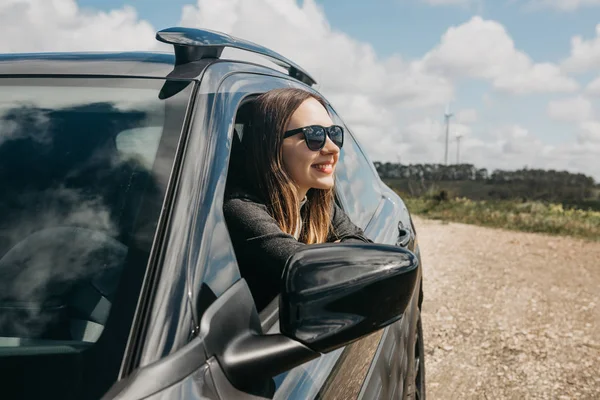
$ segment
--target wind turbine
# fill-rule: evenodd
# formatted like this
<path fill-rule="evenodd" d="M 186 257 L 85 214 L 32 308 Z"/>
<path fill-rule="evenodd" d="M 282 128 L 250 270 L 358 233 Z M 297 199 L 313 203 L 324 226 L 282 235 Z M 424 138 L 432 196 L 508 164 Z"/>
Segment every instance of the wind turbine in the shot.
<path fill-rule="evenodd" d="M 446 135 L 445 140 L 445 165 L 448 165 L 448 151 L 449 131 L 449 126 L 450 118 L 454 115 L 450 112 L 450 108 L 449 103 L 446 108 L 446 110 L 444 114 L 445 122 L 445 131 Z"/>
<path fill-rule="evenodd" d="M 456 160 L 456 164 L 459 165 L 460 155 L 460 141 L 463 135 L 459 133 L 456 135 L 457 145 L 457 151 Z"/>

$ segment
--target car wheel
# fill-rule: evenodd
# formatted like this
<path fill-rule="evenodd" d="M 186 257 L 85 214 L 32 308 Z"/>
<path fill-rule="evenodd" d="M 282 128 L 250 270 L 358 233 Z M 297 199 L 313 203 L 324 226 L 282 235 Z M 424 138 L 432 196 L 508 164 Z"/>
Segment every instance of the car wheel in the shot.
<path fill-rule="evenodd" d="M 419 400 L 426 400 L 425 389 L 425 357 L 423 337 L 421 318 L 420 313 L 419 314 L 414 343 L 414 359 L 410 382 L 408 399 Z"/>

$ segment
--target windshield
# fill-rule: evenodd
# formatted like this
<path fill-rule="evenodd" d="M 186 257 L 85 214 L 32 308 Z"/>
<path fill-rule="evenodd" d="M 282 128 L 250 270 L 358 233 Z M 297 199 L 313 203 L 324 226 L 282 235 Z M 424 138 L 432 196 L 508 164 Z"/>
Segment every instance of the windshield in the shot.
<path fill-rule="evenodd" d="M 137 79 L 29 78 L 25 79 L 5 78 L 0 82 L 0 348 L 43 344 L 49 341 L 96 342 L 101 335 L 111 312 L 118 285 L 124 270 L 133 267 L 130 255 L 134 249 L 136 263 L 146 265 L 154 236 L 183 121 L 189 89 L 174 97 L 184 98 L 183 107 L 173 105 L 174 100 L 161 100 L 158 95 L 165 80 Z"/>

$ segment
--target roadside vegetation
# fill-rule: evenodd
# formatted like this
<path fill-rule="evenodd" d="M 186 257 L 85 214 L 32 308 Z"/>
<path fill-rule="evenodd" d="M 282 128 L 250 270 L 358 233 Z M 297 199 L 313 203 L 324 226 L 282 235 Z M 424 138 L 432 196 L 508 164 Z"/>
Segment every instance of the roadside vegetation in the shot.
<path fill-rule="evenodd" d="M 411 213 L 428 218 L 435 219 L 531 232 L 538 232 L 559 235 L 566 235 L 600 241 L 600 211 L 584 210 L 574 208 L 566 209 L 560 204 L 546 203 L 538 201 L 494 200 L 472 200 L 465 198 L 440 199 L 439 195 L 433 196 L 413 197 L 401 195 Z"/>
<path fill-rule="evenodd" d="M 446 166 L 437 164 L 406 165 L 387 163 L 374 163 L 381 178 L 403 198 L 411 213 L 428 218 L 531 232 L 570 236 L 600 241 L 600 185 L 589 176 L 562 171 L 525 169 L 514 171 L 495 170 L 491 173 L 468 164 Z"/>

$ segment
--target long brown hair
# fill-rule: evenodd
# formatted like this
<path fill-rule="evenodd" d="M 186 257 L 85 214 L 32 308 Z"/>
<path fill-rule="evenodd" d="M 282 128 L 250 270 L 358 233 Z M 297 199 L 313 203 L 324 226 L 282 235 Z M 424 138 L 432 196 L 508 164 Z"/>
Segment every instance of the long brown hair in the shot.
<path fill-rule="evenodd" d="M 292 235 L 296 232 L 300 217 L 304 223 L 298 240 L 305 244 L 326 243 L 331 223 L 331 215 L 334 198 L 334 189 L 310 189 L 307 194 L 307 200 L 301 216 L 299 208 L 300 200 L 294 182 L 284 167 L 282 156 L 283 133 L 292 115 L 303 102 L 311 97 L 317 99 L 326 109 L 326 103 L 322 98 L 305 90 L 294 88 L 285 88 L 272 90 L 257 97 L 251 104 L 251 115 L 249 123 L 245 128 L 242 142 L 245 155 L 245 172 L 248 180 L 246 184 L 255 192 L 262 196 L 270 214 L 278 223 L 282 231 Z"/>

